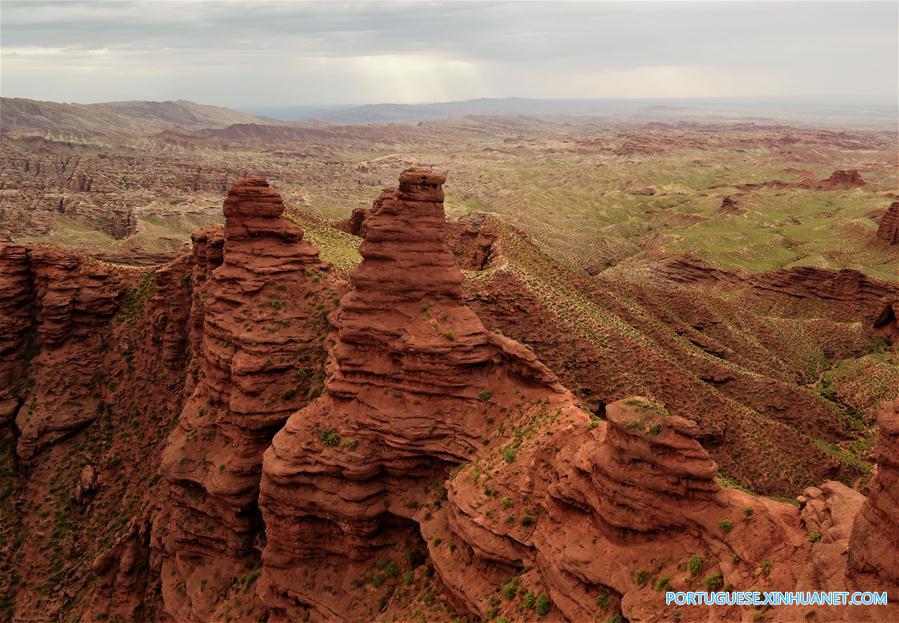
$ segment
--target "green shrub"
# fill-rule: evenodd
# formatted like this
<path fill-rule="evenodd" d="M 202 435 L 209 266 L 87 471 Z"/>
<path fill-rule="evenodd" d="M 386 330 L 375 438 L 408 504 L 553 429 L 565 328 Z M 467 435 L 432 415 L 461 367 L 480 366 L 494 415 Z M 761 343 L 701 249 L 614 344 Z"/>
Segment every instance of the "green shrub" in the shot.
<path fill-rule="evenodd" d="M 688 570 L 690 571 L 691 575 L 697 575 L 702 569 L 704 565 L 704 561 L 703 557 L 698 554 L 693 554 L 690 558 L 687 563 Z"/>
<path fill-rule="evenodd" d="M 512 501 L 510 497 L 503 497 L 500 503 L 503 509 L 507 509 L 511 507 L 512 505 Z"/>
<path fill-rule="evenodd" d="M 536 601 L 536 596 L 529 590 L 523 597 L 523 604 L 526 609 L 530 609 L 534 608 Z"/>
<path fill-rule="evenodd" d="M 545 616 L 549 612 L 553 605 L 551 599 L 546 593 L 542 593 L 536 598 L 535 609 L 539 616 Z"/>
<path fill-rule="evenodd" d="M 718 524 L 721 530 L 726 533 L 730 533 L 733 528 L 733 522 L 729 520 L 723 520 Z"/>
<path fill-rule="evenodd" d="M 648 577 L 648 572 L 644 569 L 640 568 L 635 572 L 634 579 L 635 584 L 641 585 L 645 583 Z"/>
<path fill-rule="evenodd" d="M 707 576 L 704 580 L 704 584 L 709 591 L 715 591 L 719 590 L 723 585 L 723 577 L 720 572 L 716 572 Z"/>
<path fill-rule="evenodd" d="M 596 599 L 596 605 L 600 608 L 604 610 L 608 608 L 608 594 L 599 594 Z"/>
<path fill-rule="evenodd" d="M 808 541 L 811 543 L 816 543 L 821 540 L 822 536 L 821 532 L 815 531 L 808 535 Z"/>
<path fill-rule="evenodd" d="M 502 596 L 508 600 L 512 599 L 517 595 L 518 589 L 518 584 L 519 580 L 518 577 L 514 577 L 501 587 L 501 592 Z"/>
<path fill-rule="evenodd" d="M 335 446 L 339 444 L 341 440 L 340 436 L 334 428 L 328 428 L 322 430 L 319 434 L 321 441 L 327 446 Z"/>

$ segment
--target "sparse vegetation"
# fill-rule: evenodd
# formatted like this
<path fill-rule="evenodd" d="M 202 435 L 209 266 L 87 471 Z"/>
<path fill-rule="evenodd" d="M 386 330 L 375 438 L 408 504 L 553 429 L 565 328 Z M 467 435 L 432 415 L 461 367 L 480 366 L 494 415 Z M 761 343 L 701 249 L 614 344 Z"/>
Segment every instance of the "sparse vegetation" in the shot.
<path fill-rule="evenodd" d="M 703 569 L 704 565 L 704 561 L 703 557 L 698 554 L 694 554 L 687 560 L 687 567 L 691 575 L 696 575 Z"/>
<path fill-rule="evenodd" d="M 724 585 L 723 580 L 723 575 L 719 572 L 715 572 L 705 577 L 704 582 L 705 587 L 709 591 L 717 591 L 721 589 Z"/>

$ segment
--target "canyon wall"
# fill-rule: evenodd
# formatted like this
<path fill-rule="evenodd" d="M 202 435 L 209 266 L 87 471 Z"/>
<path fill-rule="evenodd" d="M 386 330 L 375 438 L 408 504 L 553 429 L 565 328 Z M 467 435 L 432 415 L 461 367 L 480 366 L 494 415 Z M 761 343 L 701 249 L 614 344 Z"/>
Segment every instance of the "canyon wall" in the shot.
<path fill-rule="evenodd" d="M 161 561 L 162 588 L 166 611 L 177 621 L 203 621 L 216 618 L 217 598 L 258 562 L 259 538 L 262 528 L 256 506 L 262 453 L 289 415 L 322 391 L 326 315 L 335 292 L 326 266 L 318 261 L 317 249 L 302 240 L 303 230 L 281 216 L 284 207 L 279 195 L 262 179 L 244 179 L 233 184 L 224 203 L 225 229 L 200 232 L 194 236 L 195 269 L 189 340 L 194 356 L 188 385 L 192 388 L 161 456 L 161 473 L 170 485 L 168 502 L 154 520 L 153 543 Z"/>

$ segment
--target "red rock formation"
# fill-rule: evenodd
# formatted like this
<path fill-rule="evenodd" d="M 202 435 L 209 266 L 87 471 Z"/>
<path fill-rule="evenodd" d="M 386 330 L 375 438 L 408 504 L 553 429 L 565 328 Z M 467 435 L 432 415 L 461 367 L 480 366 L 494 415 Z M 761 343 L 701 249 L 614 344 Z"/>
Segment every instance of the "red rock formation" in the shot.
<path fill-rule="evenodd" d="M 458 300 L 458 273 L 442 240 L 441 176 L 411 171 L 402 175 L 399 191 L 385 191 L 366 220 L 363 263 L 350 278 L 354 287 L 333 318 L 338 331 L 326 395 L 292 416 L 264 455 L 260 501 L 268 537 L 259 591 L 275 622 L 301 617 L 328 621 L 376 615 L 376 606 L 358 597 L 361 579 L 377 557 L 387 561 L 400 542 L 413 549 L 425 542 L 433 568 L 452 601 L 474 616 L 519 619 L 521 603 L 498 600 L 498 589 L 514 575 L 515 589 L 541 595 L 548 620 L 604 620 L 619 609 L 631 620 L 658 621 L 672 613 L 658 609 L 658 581 L 679 590 L 712 587 L 834 589 L 844 588 L 849 519 L 862 496 L 836 482 L 808 492 L 806 510 L 719 486 L 716 466 L 697 440 L 697 423 L 668 415 L 663 407 L 638 397 L 607 406 L 607 422 L 591 419 L 519 345 L 490 335 Z M 676 615 L 686 622 L 740 616 L 739 610 L 683 609 Z M 471 462 L 446 480 L 447 501 L 428 492 L 451 465 Z M 805 519 L 830 539 L 817 551 L 801 524 Z M 698 570 L 683 577 L 687 559 L 701 557 Z M 802 614 L 784 608 L 774 618 L 785 621 Z M 380 606 L 384 616 L 392 616 L 389 597 Z M 846 609 L 826 613 L 845 621 Z M 889 613 L 874 612 L 872 620 L 888 620 Z"/>
<path fill-rule="evenodd" d="M 21 404 L 27 386 L 25 370 L 24 353 L 32 322 L 31 313 L 31 303 L 33 296 L 33 288 L 28 249 L 24 246 L 0 242 L 0 424 L 3 424 L 17 412 Z"/>
<path fill-rule="evenodd" d="M 215 620 L 216 596 L 235 582 L 258 557 L 255 540 L 260 523 L 255 509 L 262 452 L 288 415 L 320 391 L 327 302 L 334 295 L 315 248 L 302 240 L 303 230 L 284 218 L 281 197 L 262 179 L 244 179 L 233 184 L 224 203 L 225 224 L 223 236 L 213 230 L 194 235 L 194 295 L 189 340 L 196 360 L 189 370 L 191 392 L 162 455 L 161 473 L 171 484 L 171 501 L 154 523 L 154 547 L 159 551 L 163 594 L 166 610 L 176 621 Z M 165 351 L 179 357 L 184 347 L 174 339 Z"/>
<path fill-rule="evenodd" d="M 364 225 L 365 220 L 371 211 L 366 208 L 355 208 L 352 212 L 351 216 L 341 228 L 350 233 L 357 236 L 364 237 L 365 234 Z"/>
<path fill-rule="evenodd" d="M 457 262 L 465 269 L 474 270 L 483 270 L 500 262 L 502 256 L 498 234 L 491 219 L 482 214 L 472 214 L 464 217 L 460 220 L 447 223 L 447 233 L 446 240 L 456 257 Z"/>
<path fill-rule="evenodd" d="M 899 201 L 894 201 L 880 219 L 880 223 L 878 229 L 877 236 L 892 245 L 899 243 Z"/>
<path fill-rule="evenodd" d="M 864 319 L 866 323 L 873 324 L 882 312 L 885 306 L 899 299 L 899 286 L 891 282 L 870 277 L 853 269 L 834 270 L 803 266 L 781 269 L 752 275 L 740 270 L 728 270 L 716 268 L 697 258 L 687 255 L 671 257 L 658 264 L 657 274 L 671 281 L 688 285 L 701 283 L 713 286 L 721 286 L 749 293 L 755 301 L 769 301 L 773 304 L 801 305 L 805 303 L 815 306 L 816 311 L 826 307 L 834 318 L 849 320 Z"/>
<path fill-rule="evenodd" d="M 741 207 L 733 197 L 729 196 L 725 196 L 719 208 L 719 212 L 725 214 L 742 214 L 746 213 L 746 209 Z"/>
<path fill-rule="evenodd" d="M 849 573 L 860 590 L 888 591 L 891 602 L 895 603 L 899 596 L 899 399 L 883 405 L 878 418 L 880 428 L 879 439 L 875 452 L 877 467 L 876 472 L 869 486 L 869 494 L 853 525 L 849 553 Z"/>
<path fill-rule="evenodd" d="M 565 400 L 568 395 L 532 353 L 510 339 L 488 332 L 461 299 L 462 275 L 444 241 L 443 176 L 409 169 L 401 175 L 399 189 L 382 192 L 365 221 L 365 239 L 360 250 L 365 261 L 350 275 L 353 290 L 343 298 L 334 320 L 338 331 L 326 395 L 291 417 L 265 453 L 260 499 L 267 534 L 261 592 L 275 622 L 310 615 L 316 620 L 337 620 L 377 614 L 377 603 L 358 603 L 354 584 L 373 556 L 389 553 L 394 546 L 422 547 L 415 524 L 435 482 L 441 482 L 451 467 L 469 460 L 513 413 L 526 417 L 543 407 Z"/>
<path fill-rule="evenodd" d="M 118 311 L 125 285 L 112 270 L 96 262 L 88 261 L 72 253 L 51 248 L 37 247 L 29 251 L 28 255 L 34 290 L 33 313 L 36 330 L 35 343 L 39 351 L 30 362 L 33 384 L 16 416 L 16 423 L 21 433 L 18 442 L 18 454 L 24 460 L 30 460 L 41 447 L 82 427 L 98 417 L 103 405 L 99 360 L 104 347 L 103 325 Z"/>
<path fill-rule="evenodd" d="M 865 498 L 841 483 L 829 482 L 806 492 L 803 509 L 722 487 L 716 481 L 717 467 L 695 438 L 699 428 L 689 420 L 668 415 L 661 406 L 637 397 L 607 405 L 607 421 L 588 421 L 584 413 L 562 407 L 554 421 L 536 423 L 524 432 L 517 456 L 502 461 L 485 451 L 447 483 L 449 499 L 422 524 L 436 571 L 451 594 L 476 615 L 520 620 L 522 601 L 497 600 L 498 588 L 512 581 L 520 592 L 546 595 L 551 606 L 547 621 L 604 621 L 617 610 L 632 621 L 696 621 L 741 620 L 750 614 L 736 607 L 686 608 L 664 607 L 659 590 L 793 590 L 850 590 L 845 576 L 851 519 Z M 860 612 L 845 608 L 817 608 L 818 618 L 829 621 L 891 621 L 897 613 L 896 605 Z M 768 614 L 774 622 L 801 620 L 809 608 L 782 607 Z"/>
<path fill-rule="evenodd" d="M 830 177 L 817 183 L 815 188 L 822 189 L 854 188 L 863 186 L 867 184 L 862 177 L 858 170 L 835 170 Z"/>

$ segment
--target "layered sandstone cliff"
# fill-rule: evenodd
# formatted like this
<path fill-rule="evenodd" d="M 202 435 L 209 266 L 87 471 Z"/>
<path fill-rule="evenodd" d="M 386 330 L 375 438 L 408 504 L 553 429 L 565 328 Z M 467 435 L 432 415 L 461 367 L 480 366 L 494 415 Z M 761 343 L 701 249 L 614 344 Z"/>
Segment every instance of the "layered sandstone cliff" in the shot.
<path fill-rule="evenodd" d="M 351 274 L 352 291 L 343 297 L 335 317 L 336 341 L 326 395 L 292 416 L 265 453 L 260 500 L 268 541 L 263 557 L 262 595 L 276 621 L 309 615 L 314 620 L 337 620 L 377 614 L 376 604 L 358 603 L 356 582 L 374 558 L 387 556 L 404 547 L 422 549 L 417 524 L 451 468 L 475 457 L 487 439 L 506 427 L 510 437 L 512 419 L 525 418 L 567 400 L 568 394 L 529 350 L 502 336 L 490 333 L 460 299 L 462 275 L 445 243 L 442 176 L 412 170 L 402 173 L 398 190 L 384 191 L 365 220 L 366 237 L 360 251 L 365 261 Z M 315 588 L 327 584 L 329 592 Z"/>
<path fill-rule="evenodd" d="M 894 201 L 880 219 L 877 235 L 880 239 L 884 240 L 892 245 L 899 243 L 899 201 Z"/>
<path fill-rule="evenodd" d="M 894 604 L 899 598 L 899 400 L 883 405 L 878 418 L 880 430 L 879 441 L 875 451 L 877 471 L 869 487 L 869 494 L 853 525 L 849 554 L 850 573 L 858 586 L 863 590 L 886 590 Z"/>
<path fill-rule="evenodd" d="M 1 246 L 4 318 L 2 325 L 3 357 L 0 371 L 1 419 L 14 415 L 19 432 L 18 455 L 27 462 L 44 446 L 81 428 L 98 417 L 103 407 L 102 378 L 97 375 L 106 345 L 102 328 L 118 310 L 127 285 L 115 272 L 100 263 L 84 259 L 73 253 L 47 247 L 33 247 L 8 244 Z"/>
<path fill-rule="evenodd" d="M 261 528 L 256 502 L 262 453 L 288 416 L 321 391 L 326 302 L 334 294 L 325 268 L 318 260 L 317 249 L 302 240 L 303 230 L 280 216 L 284 207 L 279 195 L 262 179 L 244 179 L 233 184 L 224 203 L 225 224 L 223 233 L 208 231 L 194 235 L 193 300 L 188 338 L 193 354 L 188 385 L 191 390 L 162 455 L 161 472 L 171 486 L 169 502 L 155 520 L 154 543 L 161 560 L 162 588 L 166 611 L 177 621 L 201 621 L 216 618 L 217 595 L 235 582 L 258 557 L 256 538 Z M 186 346 L 163 330 L 173 356 Z"/>
<path fill-rule="evenodd" d="M 402 591 L 394 586 L 375 603 L 368 585 L 381 586 L 402 550 L 426 551 L 439 586 L 460 613 L 519 622 L 539 615 L 550 621 L 604 621 L 617 612 L 634 621 L 684 620 L 703 621 L 751 616 L 747 608 L 664 609 L 665 589 L 843 589 L 852 585 L 847 569 L 850 527 L 864 496 L 837 482 L 808 491 L 803 509 L 720 485 L 716 465 L 700 443 L 697 422 L 669 415 L 662 405 L 637 397 L 607 405 L 604 418 L 589 415 L 522 346 L 486 332 L 475 316 L 460 304 L 458 271 L 443 243 L 441 176 L 407 170 L 397 191 L 385 191 L 364 219 L 363 264 L 351 275 L 352 289 L 333 318 L 337 333 L 327 394 L 292 416 L 265 453 L 260 498 L 267 538 L 259 589 L 273 621 L 402 617 Z M 772 620 L 789 621 L 805 613 L 791 607 L 772 614 Z M 894 611 L 873 609 L 860 616 L 887 621 Z M 822 610 L 828 620 L 849 620 L 846 609 Z M 825 283 L 826 296 L 840 297 L 846 288 Z"/>

